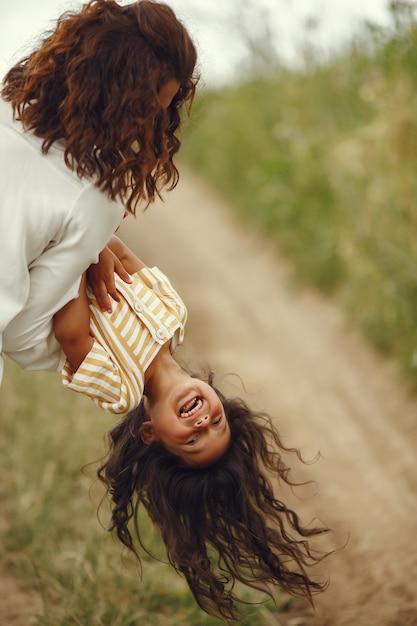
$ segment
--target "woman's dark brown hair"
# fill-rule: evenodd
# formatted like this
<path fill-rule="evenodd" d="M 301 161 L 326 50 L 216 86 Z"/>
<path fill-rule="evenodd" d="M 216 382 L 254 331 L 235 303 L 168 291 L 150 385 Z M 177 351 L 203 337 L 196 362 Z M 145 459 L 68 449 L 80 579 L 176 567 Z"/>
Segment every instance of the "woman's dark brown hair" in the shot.
<path fill-rule="evenodd" d="M 46 154 L 54 142 L 63 141 L 65 148 L 65 163 L 80 176 L 91 178 L 112 199 L 121 198 L 128 211 L 134 213 L 138 201 L 152 202 L 164 187 L 173 188 L 178 181 L 178 171 L 172 160 L 181 145 L 179 134 L 183 104 L 189 113 L 198 80 L 195 71 L 197 56 L 196 50 L 185 28 L 167 5 L 149 0 L 141 0 L 122 7 L 113 0 L 92 0 L 78 13 L 65 13 L 35 51 L 12 67 L 5 76 L 1 97 L 12 104 L 15 117 L 21 121 L 25 129 L 43 139 L 42 150 Z M 170 80 L 179 81 L 179 91 L 166 111 L 159 105 L 158 92 Z"/>
<path fill-rule="evenodd" d="M 191 469 L 157 443 L 146 446 L 139 435 L 141 425 L 146 418 L 142 405 L 125 416 L 110 432 L 110 451 L 98 474 L 111 497 L 112 509 L 111 530 L 115 530 L 118 537 L 140 560 L 135 543 L 136 537 L 143 549 L 149 553 L 143 542 L 139 520 L 139 508 L 142 504 L 162 535 L 169 561 L 176 570 L 184 575 L 199 606 L 208 613 L 229 620 L 241 617 L 236 602 L 240 601 L 233 590 L 236 580 L 270 594 L 276 584 L 291 594 L 312 599 L 312 594 L 324 590 L 327 585 L 310 579 L 307 569 L 320 562 L 327 554 L 315 552 L 310 546 L 308 538 L 328 531 L 321 527 L 305 528 L 296 513 L 275 497 L 271 480 L 278 479 L 291 486 L 295 485 L 282 458 L 282 452 L 295 452 L 301 460 L 299 451 L 284 447 L 268 414 L 254 412 L 239 398 L 227 399 L 218 389 L 232 432 L 231 445 L 222 458 L 210 467 Z"/>

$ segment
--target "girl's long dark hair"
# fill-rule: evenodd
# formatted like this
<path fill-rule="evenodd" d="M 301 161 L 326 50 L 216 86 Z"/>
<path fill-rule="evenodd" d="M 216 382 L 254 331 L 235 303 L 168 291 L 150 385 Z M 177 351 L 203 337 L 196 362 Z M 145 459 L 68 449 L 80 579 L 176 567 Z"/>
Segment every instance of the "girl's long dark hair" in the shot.
<path fill-rule="evenodd" d="M 178 134 L 183 106 L 190 111 L 198 79 L 195 70 L 197 58 L 196 49 L 185 28 L 167 5 L 149 0 L 141 0 L 122 7 L 113 0 L 92 0 L 78 13 L 66 13 L 58 20 L 55 30 L 49 33 L 38 48 L 11 68 L 5 76 L 1 97 L 12 104 L 15 117 L 21 121 L 25 129 L 43 139 L 42 149 L 45 154 L 56 141 L 65 141 L 65 163 L 81 177 L 91 178 L 112 199 L 121 198 L 128 211 L 134 213 L 138 201 L 151 202 L 163 187 L 173 188 L 178 181 L 178 171 L 172 160 L 181 144 Z M 180 89 L 166 112 L 158 104 L 158 92 L 165 83 L 173 79 L 179 81 Z"/>
<path fill-rule="evenodd" d="M 299 451 L 285 448 L 268 414 L 254 412 L 239 398 L 228 399 L 216 389 L 223 403 L 232 434 L 231 445 L 222 458 L 211 466 L 192 470 L 157 443 L 146 446 L 139 436 L 141 425 L 146 417 L 142 405 L 124 417 L 110 432 L 110 451 L 98 474 L 111 497 L 112 517 L 110 530 L 114 530 L 121 542 L 140 558 L 135 546 L 135 536 L 145 551 L 138 515 L 140 505 L 144 506 L 154 524 L 159 528 L 166 547 L 169 561 L 175 569 L 184 575 L 199 606 L 208 613 L 228 619 L 240 619 L 236 604 L 239 600 L 232 588 L 237 580 L 253 588 L 269 593 L 276 584 L 291 594 L 306 597 L 311 601 L 313 593 L 323 591 L 327 585 L 311 579 L 307 571 L 309 567 L 320 562 L 327 554 L 314 551 L 309 545 L 308 538 L 329 531 L 321 527 L 308 528 L 303 526 L 297 514 L 275 496 L 271 480 L 279 479 L 292 487 L 294 483 L 280 453 L 293 451 L 301 458 Z"/>

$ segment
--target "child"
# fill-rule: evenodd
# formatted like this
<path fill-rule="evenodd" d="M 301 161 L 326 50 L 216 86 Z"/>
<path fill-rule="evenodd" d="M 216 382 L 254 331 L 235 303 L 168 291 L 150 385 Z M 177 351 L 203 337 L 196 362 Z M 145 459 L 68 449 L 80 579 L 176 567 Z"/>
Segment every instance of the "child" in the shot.
<path fill-rule="evenodd" d="M 142 504 L 160 531 L 166 546 L 169 562 L 184 575 L 197 602 L 207 612 L 228 619 L 238 619 L 234 586 L 236 581 L 270 592 L 274 585 L 279 585 L 290 593 L 307 597 L 324 589 L 325 585 L 311 579 L 307 569 L 324 558 L 310 547 L 307 539 L 328 530 L 320 527 L 305 528 L 296 513 L 275 497 L 273 484 L 279 479 L 288 485 L 295 485 L 280 454 L 287 452 L 269 416 L 251 410 L 240 398 L 227 398 L 213 386 L 212 377 L 195 377 L 181 367 L 172 357 L 177 341 L 182 341 L 186 316 L 185 307 L 165 276 L 155 269 L 146 268 L 115 236 L 109 244 L 132 276 L 133 284 L 127 285 L 116 277 L 121 296 L 110 315 L 102 312 L 90 290 L 81 289 L 79 298 L 55 315 L 55 331 L 67 355 L 67 363 L 63 375 L 66 386 L 91 396 L 105 411 L 118 412 L 136 405 L 111 431 L 108 457 L 99 470 L 99 476 L 106 486 L 112 502 L 111 530 L 115 529 L 118 537 L 138 558 L 130 523 L 142 547 L 138 510 Z"/>
<path fill-rule="evenodd" d="M 119 291 L 119 301 L 115 302 L 111 314 L 103 313 L 91 289 L 86 286 L 86 276 L 83 275 L 79 297 L 69 303 L 54 316 L 54 332 L 68 358 L 62 372 L 64 385 L 91 398 L 104 410 L 111 413 L 124 413 L 139 406 L 143 395 L 148 414 L 153 416 L 142 429 L 142 436 L 149 443 L 154 439 L 161 440 L 168 449 L 177 454 L 188 464 L 193 465 L 211 462 L 223 453 L 230 440 L 230 432 L 218 397 L 207 383 L 192 377 L 181 368 L 172 356 L 177 346 L 183 339 L 187 312 L 184 304 L 166 277 L 156 268 L 148 268 L 114 235 L 109 243 L 109 247 L 131 275 L 132 282 L 129 286 L 116 276 L 116 281 Z"/>
<path fill-rule="evenodd" d="M 1 191 L 0 230 L 0 260 L 4 269 L 0 279 L 0 382 L 3 368 L 2 350 L 26 369 L 59 370 L 61 349 L 53 334 L 52 319 L 55 312 L 76 296 L 81 274 L 95 261 L 119 224 L 124 211 L 134 214 L 138 203 L 149 204 L 165 188 L 172 189 L 178 181 L 178 171 L 172 160 L 180 147 L 181 110 L 191 107 L 197 82 L 195 48 L 186 30 L 166 4 L 141 0 L 122 6 L 111 0 L 94 0 L 84 5 L 79 13 L 65 13 L 35 50 L 11 68 L 3 79 L 0 104 L 0 185 Z M 115 293 L 112 271 L 111 282 L 105 287 L 110 294 Z M 123 279 L 129 279 L 121 266 L 115 266 Z"/>

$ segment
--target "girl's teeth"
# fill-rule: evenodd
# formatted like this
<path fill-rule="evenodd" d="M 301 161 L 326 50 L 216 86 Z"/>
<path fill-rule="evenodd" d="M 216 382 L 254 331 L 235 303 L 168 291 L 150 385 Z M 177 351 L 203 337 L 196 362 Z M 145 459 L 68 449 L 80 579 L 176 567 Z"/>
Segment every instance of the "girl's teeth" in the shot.
<path fill-rule="evenodd" d="M 181 409 L 180 412 L 180 416 L 185 418 L 191 416 L 200 409 L 202 405 L 202 401 L 201 398 L 195 397 L 184 405 Z"/>

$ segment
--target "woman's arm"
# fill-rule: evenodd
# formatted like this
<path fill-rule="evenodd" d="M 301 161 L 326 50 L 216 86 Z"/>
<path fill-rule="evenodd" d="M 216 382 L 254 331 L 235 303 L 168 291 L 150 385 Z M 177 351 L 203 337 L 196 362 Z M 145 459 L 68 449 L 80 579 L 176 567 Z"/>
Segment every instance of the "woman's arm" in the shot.
<path fill-rule="evenodd" d="M 90 325 L 89 301 L 86 292 L 86 274 L 84 273 L 81 280 L 78 298 L 72 300 L 54 315 L 54 330 L 56 338 L 60 343 L 70 365 L 75 372 L 90 351 L 93 345 L 93 339 L 89 333 Z"/>
<path fill-rule="evenodd" d="M 90 315 L 88 298 L 86 293 L 87 273 L 84 273 L 81 280 L 78 298 L 72 300 L 54 315 L 54 327 L 55 337 L 60 343 L 69 363 L 73 369 L 77 370 L 93 346 L 93 339 L 90 335 Z M 126 272 L 133 273 L 146 267 L 117 236 L 113 236 L 104 250 L 100 255 L 100 262 L 89 267 L 88 274 L 88 279 L 100 305 L 97 293 L 101 291 L 102 295 L 108 298 L 108 286 L 114 279 L 115 270 L 127 283 L 132 281 Z M 115 290 L 113 298 L 119 301 L 119 296 Z"/>
<path fill-rule="evenodd" d="M 61 347 L 54 334 L 53 325 L 53 315 L 77 295 L 81 275 L 93 261 L 97 259 L 98 253 L 106 244 L 120 222 L 122 207 L 106 198 L 96 187 L 88 185 L 81 192 L 67 217 L 63 221 L 55 240 L 30 265 L 30 273 L 26 267 L 29 280 L 29 293 L 25 295 L 24 304 L 19 313 L 9 321 L 3 335 L 3 351 L 24 369 L 39 370 L 60 371 L 62 364 L 62 352 Z M 6 238 L 7 228 L 0 236 L 2 240 Z M 32 236 L 29 231 L 26 236 Z M 11 259 L 16 257 L 16 252 Z"/>

